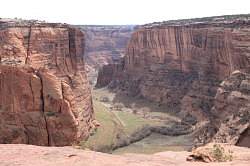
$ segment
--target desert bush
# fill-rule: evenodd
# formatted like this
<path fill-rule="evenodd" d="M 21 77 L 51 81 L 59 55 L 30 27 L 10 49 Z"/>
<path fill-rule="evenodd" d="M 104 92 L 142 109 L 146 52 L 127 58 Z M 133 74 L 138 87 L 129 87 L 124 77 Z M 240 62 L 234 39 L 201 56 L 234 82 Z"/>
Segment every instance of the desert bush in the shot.
<path fill-rule="evenodd" d="M 133 114 L 137 114 L 138 110 L 133 109 L 133 111 L 132 109 Z"/>
<path fill-rule="evenodd" d="M 113 110 L 116 111 L 122 111 L 122 108 L 124 108 L 124 105 L 120 103 L 115 103 L 113 107 Z"/>
<path fill-rule="evenodd" d="M 214 144 L 212 150 L 211 149 L 211 154 L 215 161 L 222 162 L 228 161 L 232 161 L 232 157 L 233 159 L 232 154 L 234 152 L 230 151 L 225 151 L 224 147 L 222 147 L 222 146 L 218 144 Z"/>
<path fill-rule="evenodd" d="M 45 113 L 47 114 L 46 115 L 50 117 L 51 116 L 55 116 L 57 114 L 55 112 L 49 111 Z"/>

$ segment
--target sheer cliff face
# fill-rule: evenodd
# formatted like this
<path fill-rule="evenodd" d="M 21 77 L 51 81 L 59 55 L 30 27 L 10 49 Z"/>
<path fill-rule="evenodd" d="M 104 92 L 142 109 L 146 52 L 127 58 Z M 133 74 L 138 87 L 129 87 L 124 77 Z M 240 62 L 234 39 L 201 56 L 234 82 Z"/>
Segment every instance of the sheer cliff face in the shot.
<path fill-rule="evenodd" d="M 129 40 L 132 33 L 133 29 L 134 26 L 124 25 L 119 25 L 113 26 L 103 25 L 93 25 L 91 26 L 81 26 L 82 30 L 85 32 L 86 36 L 86 48 L 85 52 L 86 56 L 86 62 L 88 66 L 94 68 L 94 69 L 98 69 L 104 65 L 107 64 L 112 63 L 117 60 L 125 54 L 127 44 Z"/>
<path fill-rule="evenodd" d="M 104 65 L 116 62 L 117 60 L 123 56 L 124 56 L 126 49 L 126 47 L 132 33 L 134 26 L 126 25 L 114 25 L 116 26 L 108 25 L 91 25 L 87 26 L 79 26 L 85 34 L 86 38 L 86 47 L 85 52 L 87 72 L 89 80 L 91 84 L 95 84 L 97 76 L 97 70 L 101 68 Z"/>
<path fill-rule="evenodd" d="M 91 95 L 85 71 L 83 58 L 84 46 L 84 34 L 78 30 L 67 25 L 28 22 L 20 23 L 1 22 L 0 25 L 0 117 L 0 143 L 23 143 L 41 145 L 58 146 L 69 145 L 79 141 L 87 137 L 93 118 L 93 113 L 91 99 Z"/>
<path fill-rule="evenodd" d="M 242 70 L 247 70 L 250 66 L 250 59 L 249 55 L 250 51 L 248 48 L 250 41 L 250 26 L 240 25 L 236 23 L 231 25 L 221 25 L 215 26 L 211 25 L 195 26 L 167 26 L 147 28 L 143 28 L 134 33 L 127 49 L 127 55 L 125 61 L 125 68 L 130 75 L 139 77 L 141 81 L 138 85 L 139 93 L 143 96 L 151 100 L 168 104 L 174 107 L 179 106 L 181 110 L 208 112 L 212 105 L 212 101 L 216 91 L 218 83 L 226 77 L 233 71 L 237 69 Z"/>
<path fill-rule="evenodd" d="M 189 24 L 170 24 L 148 25 L 142 27 L 133 34 L 127 48 L 127 52 L 125 58 L 124 77 L 118 81 L 117 86 L 125 88 L 134 95 L 140 95 L 150 100 L 161 103 L 168 104 L 170 108 L 177 110 L 175 111 L 191 112 L 195 114 L 199 117 L 208 117 L 211 109 L 218 85 L 225 77 L 229 76 L 232 71 L 236 70 L 249 71 L 250 67 L 250 51 L 248 47 L 250 46 L 250 22 L 233 21 L 232 22 L 210 23 L 197 23 L 193 22 Z"/>
<path fill-rule="evenodd" d="M 147 28 L 143 28 L 133 34 L 133 36 L 127 48 L 126 69 L 132 71 L 141 71 L 145 70 L 145 66 L 149 70 L 153 72 L 164 68 L 170 70 L 177 70 L 184 73 L 196 72 L 197 75 L 203 76 L 208 73 L 215 74 L 217 78 L 222 79 L 236 69 L 244 69 L 249 66 L 249 60 L 247 56 L 250 51 L 246 49 L 249 43 L 250 39 L 249 35 L 250 31 L 249 26 L 240 26 L 233 28 L 229 27 L 204 25 L 205 26 L 175 26 L 168 26 Z M 164 63 L 164 67 L 160 65 Z"/>

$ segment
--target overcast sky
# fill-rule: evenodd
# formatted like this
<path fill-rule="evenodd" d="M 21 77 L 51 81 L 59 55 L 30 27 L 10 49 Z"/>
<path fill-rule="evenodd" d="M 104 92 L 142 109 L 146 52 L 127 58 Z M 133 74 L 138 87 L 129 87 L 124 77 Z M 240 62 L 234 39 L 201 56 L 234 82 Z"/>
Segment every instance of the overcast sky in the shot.
<path fill-rule="evenodd" d="M 26 19 L 34 19 L 45 20 L 49 22 L 60 22 L 74 24 L 123 24 L 142 24 L 159 21 L 174 19 L 191 18 L 198 17 L 233 14 L 245 14 L 250 13 L 250 0 L 0 0 L 0 17 L 5 18 L 14 18 L 14 17 Z"/>

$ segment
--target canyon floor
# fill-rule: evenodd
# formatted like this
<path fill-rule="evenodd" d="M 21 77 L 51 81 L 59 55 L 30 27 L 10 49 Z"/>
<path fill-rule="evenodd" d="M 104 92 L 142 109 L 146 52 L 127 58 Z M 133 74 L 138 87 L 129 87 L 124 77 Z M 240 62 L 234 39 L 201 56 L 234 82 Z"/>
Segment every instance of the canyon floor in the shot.
<path fill-rule="evenodd" d="M 187 128 L 192 128 L 185 124 L 180 130 L 182 131 L 175 131 L 176 125 L 181 123 L 181 118 L 174 112 L 163 105 L 158 105 L 137 97 L 129 97 L 123 94 L 116 93 L 106 88 L 102 88 L 100 89 L 93 89 L 93 103 L 97 120 L 101 125 L 97 130 L 93 131 L 91 135 L 87 141 L 82 141 L 81 145 L 83 149 L 89 149 L 101 152 L 106 152 L 115 154 L 134 153 L 138 153 L 151 154 L 163 151 L 177 151 L 190 150 L 193 145 L 195 137 L 193 131 L 181 133 Z M 150 131 L 153 128 L 160 128 L 165 127 L 173 131 L 165 133 Z"/>

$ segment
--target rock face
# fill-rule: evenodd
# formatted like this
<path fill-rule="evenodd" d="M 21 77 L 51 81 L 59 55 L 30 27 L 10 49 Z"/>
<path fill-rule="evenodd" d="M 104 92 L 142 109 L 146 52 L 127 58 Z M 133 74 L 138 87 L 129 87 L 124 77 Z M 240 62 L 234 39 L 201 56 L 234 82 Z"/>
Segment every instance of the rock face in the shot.
<path fill-rule="evenodd" d="M 234 70 L 250 71 L 250 52 L 249 48 L 250 44 L 250 21 L 249 16 L 240 16 L 217 17 L 189 20 L 172 21 L 160 23 L 155 23 L 142 26 L 134 33 L 128 45 L 122 71 L 123 72 L 119 72 L 119 77 L 112 75 L 110 82 L 118 87 L 133 95 L 141 96 L 155 102 L 168 105 L 170 109 L 187 113 L 191 113 L 202 119 L 210 117 L 210 111 L 213 105 L 215 95 L 220 82 L 230 75 Z M 102 85 L 101 81 L 96 84 Z M 106 72 L 102 71 L 100 75 Z"/>
<path fill-rule="evenodd" d="M 59 146 L 70 145 L 87 137 L 90 129 L 93 118 L 93 111 L 90 91 L 84 66 L 83 56 L 85 39 L 83 33 L 77 29 L 65 24 L 51 24 L 34 21 L 0 20 L 0 134 L 0 143 L 20 143 L 53 146 Z"/>
<path fill-rule="evenodd" d="M 234 71 L 231 76 L 222 82 L 220 87 L 218 88 L 217 93 L 215 99 L 215 104 L 212 110 L 213 115 L 215 120 L 214 122 L 218 129 L 218 131 L 215 136 L 214 139 L 215 142 L 224 142 L 232 144 L 236 144 L 240 146 L 250 147 L 250 88 L 250 75 L 239 71 Z"/>
<path fill-rule="evenodd" d="M 104 65 L 114 63 L 125 54 L 127 44 L 130 38 L 134 28 L 134 26 L 130 25 L 109 25 L 111 26 L 105 25 L 82 25 L 84 26 L 79 26 L 86 35 L 86 47 L 85 52 L 87 71 L 88 69 L 88 76 L 90 80 L 93 85 L 96 81 L 97 75 L 97 71 Z"/>
<path fill-rule="evenodd" d="M 115 79 L 123 79 L 124 77 L 123 68 L 124 70 L 124 64 L 123 57 L 122 60 L 123 62 L 110 64 L 106 65 L 104 65 L 100 70 L 99 68 L 96 84 L 95 86 L 98 88 L 98 87 L 102 87 L 106 86 L 110 84 L 111 80 L 115 81 Z M 112 86 L 111 84 L 110 86 Z"/>

